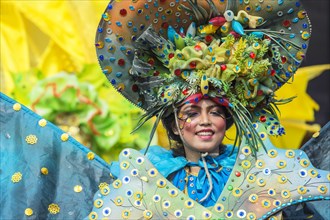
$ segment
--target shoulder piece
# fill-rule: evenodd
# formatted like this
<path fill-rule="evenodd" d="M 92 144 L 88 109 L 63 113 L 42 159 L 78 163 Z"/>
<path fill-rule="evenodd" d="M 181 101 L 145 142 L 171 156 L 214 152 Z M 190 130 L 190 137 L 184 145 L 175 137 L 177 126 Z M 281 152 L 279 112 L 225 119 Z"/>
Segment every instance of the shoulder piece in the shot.
<path fill-rule="evenodd" d="M 94 197 L 94 207 L 88 218 L 93 219 L 107 217 L 113 219 L 130 218 L 162 219 L 171 218 L 187 219 L 234 218 L 265 219 L 286 207 L 303 202 L 318 200 L 329 200 L 330 175 L 328 171 L 316 169 L 311 163 L 306 154 L 300 150 L 289 150 L 279 149 L 272 145 L 267 135 L 265 126 L 258 121 L 254 127 L 262 140 L 264 141 L 265 149 L 259 149 L 255 158 L 252 154 L 251 148 L 244 144 L 247 141 L 243 140 L 238 152 L 235 165 L 227 183 L 215 206 L 207 209 L 191 199 L 163 177 L 149 160 L 136 150 L 126 149 L 120 154 L 120 174 L 117 180 L 110 186 L 100 190 Z"/>

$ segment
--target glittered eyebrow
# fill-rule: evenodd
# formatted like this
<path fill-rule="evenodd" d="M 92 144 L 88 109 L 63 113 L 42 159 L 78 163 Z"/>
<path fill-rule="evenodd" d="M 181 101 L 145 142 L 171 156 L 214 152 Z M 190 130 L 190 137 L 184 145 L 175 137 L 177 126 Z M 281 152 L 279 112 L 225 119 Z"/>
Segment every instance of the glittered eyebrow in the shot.
<path fill-rule="evenodd" d="M 187 104 L 186 106 L 182 107 L 181 111 L 186 111 L 192 109 L 200 109 L 201 107 L 197 105 L 193 104 Z M 207 109 L 207 110 L 215 108 L 219 108 L 219 109 L 223 110 L 222 107 L 217 104 L 213 105 L 211 105 L 206 107 Z"/>

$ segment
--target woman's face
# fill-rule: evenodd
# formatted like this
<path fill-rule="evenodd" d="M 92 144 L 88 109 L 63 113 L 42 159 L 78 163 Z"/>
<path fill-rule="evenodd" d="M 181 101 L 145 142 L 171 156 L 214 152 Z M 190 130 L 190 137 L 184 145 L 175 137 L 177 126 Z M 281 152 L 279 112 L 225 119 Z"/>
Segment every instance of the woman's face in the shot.
<path fill-rule="evenodd" d="M 224 137 L 226 129 L 226 124 L 225 115 L 224 111 L 222 107 L 211 100 L 207 99 L 203 99 L 196 104 L 186 104 L 181 107 L 178 116 L 179 128 L 182 134 L 185 151 L 187 158 L 191 154 L 201 153 L 199 152 L 218 153 L 219 151 L 219 147 Z M 175 129 L 175 134 L 179 134 L 177 129 Z"/>

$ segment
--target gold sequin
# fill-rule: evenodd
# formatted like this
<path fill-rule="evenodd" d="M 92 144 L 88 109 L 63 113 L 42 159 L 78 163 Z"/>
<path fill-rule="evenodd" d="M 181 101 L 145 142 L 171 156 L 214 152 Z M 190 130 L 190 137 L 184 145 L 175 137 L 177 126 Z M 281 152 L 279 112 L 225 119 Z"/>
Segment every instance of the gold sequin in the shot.
<path fill-rule="evenodd" d="M 247 175 L 246 180 L 250 183 L 254 183 L 256 181 L 256 177 L 255 174 L 248 174 L 248 177 Z"/>
<path fill-rule="evenodd" d="M 100 188 L 98 189 L 103 189 L 101 188 L 108 186 L 108 184 L 109 183 L 104 182 L 100 183 L 98 187 Z"/>
<path fill-rule="evenodd" d="M 74 191 L 78 193 L 82 191 L 82 186 L 80 185 L 75 185 L 74 187 Z"/>
<path fill-rule="evenodd" d="M 226 217 L 228 218 L 232 218 L 233 214 L 233 212 L 231 211 L 227 211 L 225 214 Z"/>
<path fill-rule="evenodd" d="M 158 173 L 157 169 L 153 168 L 152 168 L 148 171 L 148 175 L 151 177 L 155 177 Z"/>
<path fill-rule="evenodd" d="M 325 185 L 321 185 L 319 186 L 318 187 L 318 191 L 323 194 L 327 193 L 327 189 L 328 190 L 326 186 Z"/>
<path fill-rule="evenodd" d="M 124 219 L 128 219 L 130 217 L 131 213 L 129 210 L 123 210 L 122 213 L 122 218 Z"/>
<path fill-rule="evenodd" d="M 40 125 L 38 126 L 45 127 L 47 123 L 48 122 L 44 119 L 40 119 L 38 123 Z"/>
<path fill-rule="evenodd" d="M 89 217 L 90 220 L 93 220 L 98 218 L 98 214 L 97 213 L 93 211 L 93 212 L 90 213 L 88 217 Z"/>
<path fill-rule="evenodd" d="M 236 197 L 240 197 L 242 194 L 242 190 L 239 188 L 234 188 L 232 191 L 232 195 Z"/>
<path fill-rule="evenodd" d="M 262 206 L 265 208 L 269 208 L 271 206 L 271 202 L 267 199 L 263 199 L 265 200 L 262 200 Z"/>
<path fill-rule="evenodd" d="M 252 203 L 256 203 L 258 200 L 258 195 L 256 194 L 251 194 L 249 197 L 249 201 Z"/>
<path fill-rule="evenodd" d="M 309 166 L 310 164 L 309 160 L 305 159 L 301 159 L 299 163 L 300 163 L 301 166 L 305 168 Z"/>
<path fill-rule="evenodd" d="M 210 219 L 211 219 L 212 215 L 212 213 L 208 211 L 204 211 L 203 214 L 203 219 L 207 220 Z"/>
<path fill-rule="evenodd" d="M 301 38 L 305 40 L 308 40 L 309 39 L 311 35 L 306 31 L 305 31 L 301 33 Z"/>
<path fill-rule="evenodd" d="M 282 190 L 281 195 L 283 198 L 289 198 L 291 195 L 290 191 L 288 190 Z"/>
<path fill-rule="evenodd" d="M 48 175 L 48 169 L 46 167 L 42 167 L 40 171 L 43 175 Z"/>
<path fill-rule="evenodd" d="M 273 203 L 274 206 L 277 207 L 281 205 L 281 201 L 279 200 L 274 200 Z"/>
<path fill-rule="evenodd" d="M 284 175 L 280 175 L 282 176 L 278 176 L 278 182 L 282 184 L 286 183 L 288 180 L 286 176 Z"/>
<path fill-rule="evenodd" d="M 168 194 L 172 197 L 176 197 L 178 195 L 178 191 L 176 189 L 172 189 L 168 191 Z"/>
<path fill-rule="evenodd" d="M 69 139 L 69 135 L 67 133 L 63 133 L 61 136 L 61 140 L 65 142 L 66 141 Z"/>
<path fill-rule="evenodd" d="M 258 168 L 263 168 L 265 166 L 265 162 L 262 160 L 258 160 L 255 162 L 255 166 Z"/>
<path fill-rule="evenodd" d="M 293 158 L 295 156 L 295 152 L 292 150 L 287 150 L 286 153 L 286 157 L 291 158 Z"/>
<path fill-rule="evenodd" d="M 295 56 L 298 60 L 304 60 L 302 59 L 306 56 L 305 55 L 303 51 L 298 51 Z"/>
<path fill-rule="evenodd" d="M 260 132 L 259 135 L 261 140 L 263 140 L 263 141 L 267 139 L 267 137 L 268 137 L 266 132 Z"/>
<path fill-rule="evenodd" d="M 96 47 L 99 49 L 101 49 L 105 46 L 104 45 L 103 41 L 99 41 L 96 43 Z"/>
<path fill-rule="evenodd" d="M 289 65 L 287 68 L 287 70 L 291 73 L 292 73 L 296 70 L 294 69 L 295 67 L 293 65 Z M 284 73 L 282 78 L 285 79 L 287 78 L 287 75 L 285 74 Z"/>
<path fill-rule="evenodd" d="M 100 193 L 103 195 L 108 195 L 110 192 L 110 188 L 107 186 L 105 186 L 100 189 Z"/>
<path fill-rule="evenodd" d="M 108 74 L 110 74 L 112 71 L 112 67 L 111 66 L 107 66 L 103 68 L 105 69 L 103 71 Z"/>
<path fill-rule="evenodd" d="M 189 199 L 187 200 L 186 200 L 184 204 L 186 208 L 190 209 L 191 208 L 194 206 L 194 201 L 190 199 Z"/>
<path fill-rule="evenodd" d="M 251 220 L 255 220 L 256 218 L 256 214 L 252 212 L 249 212 L 247 215 L 247 219 Z"/>
<path fill-rule="evenodd" d="M 115 188 L 119 188 L 123 185 L 122 184 L 121 180 L 118 179 L 113 182 L 113 187 Z"/>
<path fill-rule="evenodd" d="M 89 152 L 87 155 L 88 160 L 93 160 L 95 158 L 95 154 L 93 152 Z"/>
<path fill-rule="evenodd" d="M 152 211 L 148 210 L 145 210 L 143 213 L 144 218 L 147 219 L 151 219 L 153 215 Z"/>
<path fill-rule="evenodd" d="M 35 135 L 30 135 L 26 136 L 25 140 L 27 143 L 32 145 L 37 143 L 38 139 Z"/>
<path fill-rule="evenodd" d="M 33 210 L 30 208 L 26 208 L 25 210 L 25 214 L 26 216 L 30 216 L 33 215 Z"/>
<path fill-rule="evenodd" d="M 257 183 L 260 187 L 262 187 L 266 185 L 266 181 L 262 178 L 258 178 Z"/>
<path fill-rule="evenodd" d="M 308 172 L 309 175 L 313 178 L 315 178 L 318 174 L 318 172 L 314 169 L 310 169 Z"/>
<path fill-rule="evenodd" d="M 94 206 L 97 208 L 101 208 L 103 205 L 103 200 L 101 199 L 96 199 L 94 202 Z"/>
<path fill-rule="evenodd" d="M 313 138 L 317 138 L 318 137 L 320 133 L 319 132 L 315 132 L 312 136 Z"/>
<path fill-rule="evenodd" d="M 300 194 L 305 194 L 307 192 L 307 188 L 303 186 L 298 186 L 297 188 L 297 192 Z"/>
<path fill-rule="evenodd" d="M 306 14 L 305 10 L 300 10 L 297 14 L 299 19 L 304 19 L 306 16 Z"/>
<path fill-rule="evenodd" d="M 134 198 L 137 200 L 142 200 L 143 196 L 143 193 L 141 192 L 135 192 L 134 194 Z"/>
<path fill-rule="evenodd" d="M 224 207 L 223 204 L 218 203 L 218 205 L 217 203 L 214 207 L 215 211 L 219 213 L 224 211 Z"/>
<path fill-rule="evenodd" d="M 274 149 L 272 149 L 267 152 L 269 153 L 267 153 L 270 158 L 275 158 L 278 154 L 278 152 Z"/>
<path fill-rule="evenodd" d="M 130 163 L 126 161 L 122 161 L 120 164 L 120 168 L 124 170 L 128 169 L 130 167 Z"/>
<path fill-rule="evenodd" d="M 286 161 L 284 160 L 279 160 L 276 165 L 277 165 L 277 167 L 281 169 L 286 167 Z"/>
<path fill-rule="evenodd" d="M 13 181 L 11 182 L 18 183 L 20 180 L 21 182 L 22 176 L 23 175 L 19 172 L 17 172 L 13 174 L 11 180 Z"/>
<path fill-rule="evenodd" d="M 56 214 L 60 212 L 60 206 L 59 208 L 58 204 L 53 203 L 48 206 L 48 211 L 52 214 Z"/>
<path fill-rule="evenodd" d="M 247 156 L 251 154 L 251 150 L 249 146 L 246 146 L 242 148 L 242 153 Z"/>
<path fill-rule="evenodd" d="M 157 186 L 161 188 L 165 187 L 167 183 L 166 184 L 166 180 L 162 179 L 159 179 L 156 184 L 157 184 Z"/>
<path fill-rule="evenodd" d="M 115 205 L 117 206 L 121 206 L 123 203 L 123 198 L 121 196 L 117 196 L 114 201 Z"/>
<path fill-rule="evenodd" d="M 272 188 L 270 188 L 267 193 L 269 194 L 267 195 L 274 196 L 276 195 L 276 190 Z"/>
<path fill-rule="evenodd" d="M 242 166 L 245 170 L 246 169 L 250 168 L 251 164 L 251 162 L 247 160 L 243 160 L 242 162 Z"/>
<path fill-rule="evenodd" d="M 18 111 L 21 109 L 21 105 L 19 103 L 15 103 L 13 106 L 13 110 Z"/>

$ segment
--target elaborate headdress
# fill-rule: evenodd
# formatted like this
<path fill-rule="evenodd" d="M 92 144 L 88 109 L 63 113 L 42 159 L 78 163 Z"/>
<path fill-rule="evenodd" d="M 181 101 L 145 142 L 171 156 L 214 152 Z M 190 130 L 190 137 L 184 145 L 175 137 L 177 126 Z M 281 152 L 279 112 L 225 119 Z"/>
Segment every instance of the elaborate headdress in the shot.
<path fill-rule="evenodd" d="M 298 1 L 262 1 L 258 0 L 206 1 L 189 0 L 177 1 L 154 0 L 150 1 L 111 1 L 107 8 L 99 25 L 96 41 L 97 54 L 102 69 L 113 86 L 130 101 L 147 112 L 140 121 L 140 125 L 153 116 L 158 116 L 155 127 L 160 118 L 172 111 L 174 107 L 191 95 L 198 93 L 215 98 L 226 107 L 232 115 L 237 128 L 236 144 L 244 136 L 253 148 L 263 145 L 251 122 L 251 114 L 258 114 L 263 111 L 270 113 L 273 117 L 268 118 L 265 125 L 269 134 L 274 135 L 280 135 L 285 132 L 278 122 L 275 111 L 276 105 L 290 101 L 292 99 L 278 100 L 273 93 L 291 78 L 302 61 L 307 48 L 311 28 L 305 11 Z M 260 117 L 260 121 L 265 122 L 266 118 Z"/>

